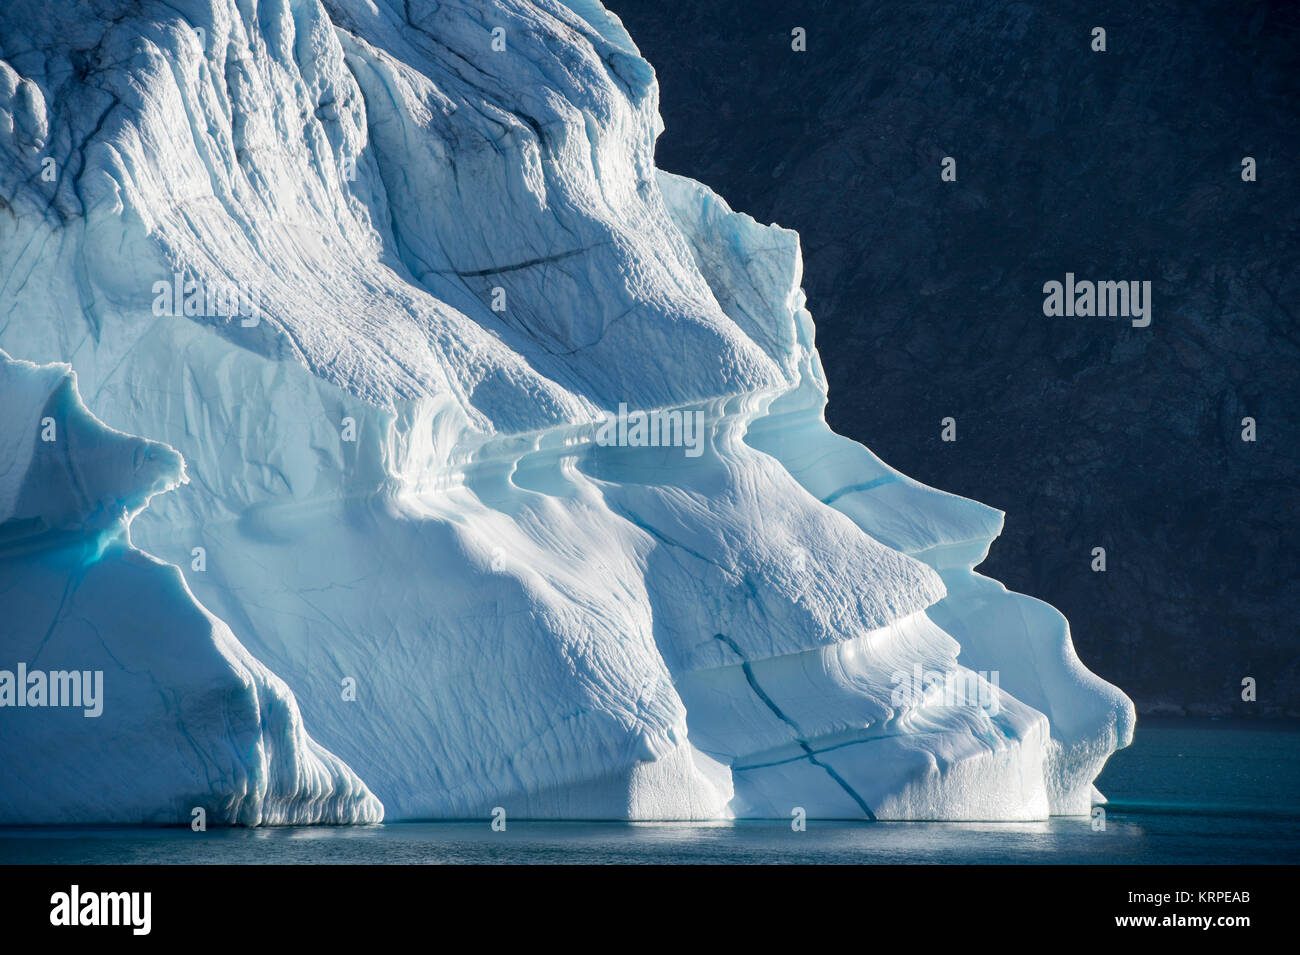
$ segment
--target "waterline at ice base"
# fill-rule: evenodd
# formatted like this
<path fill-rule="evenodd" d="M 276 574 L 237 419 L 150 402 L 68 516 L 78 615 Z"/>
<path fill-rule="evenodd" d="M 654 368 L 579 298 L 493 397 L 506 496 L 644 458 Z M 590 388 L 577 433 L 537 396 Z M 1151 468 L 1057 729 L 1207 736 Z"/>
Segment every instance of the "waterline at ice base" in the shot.
<path fill-rule="evenodd" d="M 914 482 L 825 425 L 826 387 L 802 290 L 799 236 L 733 211 L 705 185 L 654 168 L 659 119 L 656 77 L 616 18 L 593 0 L 73 2 L 16 0 L 0 11 L 0 670 L 102 674 L 102 713 L 89 719 L 84 708 L 0 700 L 0 823 L 188 823 L 198 807 L 212 826 L 485 818 L 681 820 L 806 817 L 871 820 L 1031 820 L 1089 813 L 1105 759 L 1133 737 L 1133 704 L 1079 662 L 1062 615 L 975 572 L 1002 528 L 1002 512 Z"/>

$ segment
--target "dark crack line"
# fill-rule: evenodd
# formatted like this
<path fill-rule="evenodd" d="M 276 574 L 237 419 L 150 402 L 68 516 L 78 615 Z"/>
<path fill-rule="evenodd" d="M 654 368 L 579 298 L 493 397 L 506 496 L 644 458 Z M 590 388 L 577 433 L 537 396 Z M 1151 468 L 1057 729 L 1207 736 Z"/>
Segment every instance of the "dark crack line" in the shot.
<path fill-rule="evenodd" d="M 887 474 L 870 481 L 846 486 L 840 488 L 825 498 L 821 499 L 821 503 L 829 506 L 847 494 L 867 491 L 896 482 L 900 479 L 894 474 Z"/>
<path fill-rule="evenodd" d="M 863 799 L 833 767 L 817 759 L 816 753 L 805 739 L 797 724 L 782 711 L 760 686 L 753 672 L 751 664 L 734 641 L 725 635 L 719 633 L 714 636 L 723 642 L 740 658 L 743 672 L 750 687 L 771 712 L 794 731 L 798 745 L 803 749 L 806 757 L 812 764 L 822 769 L 852 798 L 869 820 L 877 821 L 874 813 Z"/>
<path fill-rule="evenodd" d="M 581 254 L 588 251 L 590 247 L 586 247 L 529 260 L 516 264 L 484 269 L 468 271 L 454 270 L 434 270 L 434 274 L 454 274 L 461 277 L 482 277 L 520 270 L 544 264 L 549 264 Z"/>

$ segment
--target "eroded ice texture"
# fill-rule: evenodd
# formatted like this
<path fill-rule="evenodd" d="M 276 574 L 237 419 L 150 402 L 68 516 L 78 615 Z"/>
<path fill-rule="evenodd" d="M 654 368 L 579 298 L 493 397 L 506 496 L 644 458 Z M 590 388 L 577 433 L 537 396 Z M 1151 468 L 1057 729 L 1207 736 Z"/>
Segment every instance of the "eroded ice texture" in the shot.
<path fill-rule="evenodd" d="M 712 818 L 730 815 L 1017 819 L 1087 811 L 1100 764 L 1132 735 L 1132 704 L 1078 662 L 1060 614 L 972 572 L 1001 528 L 1000 512 L 912 482 L 824 424 L 826 388 L 803 299 L 798 236 L 733 212 L 705 186 L 654 169 L 653 145 L 660 128 L 655 77 L 617 20 L 594 2 L 433 2 L 422 0 L 50 4 L 18 0 L 0 13 L 0 305 L 0 345 L 22 359 L 71 362 L 88 406 L 112 426 L 168 444 L 183 456 L 190 482 L 154 500 L 131 525 L 138 545 L 183 570 L 192 594 L 293 691 L 313 736 L 355 770 L 393 818 L 485 816 L 500 805 L 513 817 Z M 679 447 L 606 447 L 595 441 L 599 421 L 620 407 L 698 412 L 707 438 L 698 457 Z M 205 286 L 238 283 L 257 292 L 260 318 L 155 315 L 153 286 L 182 274 Z M 916 670 L 970 676 L 981 705 L 897 689 Z M 193 547 L 206 547 L 207 570 L 188 570 Z"/>
<path fill-rule="evenodd" d="M 306 735 L 294 696 L 281 680 L 250 656 L 225 625 L 199 605 L 179 570 L 131 546 L 128 525 L 153 496 L 185 482 L 184 464 L 174 449 L 109 429 L 87 411 L 77 395 L 76 376 L 66 365 L 35 366 L 0 353 L 0 578 L 0 700 L 1 819 L 7 823 L 99 822 L 189 824 L 200 807 L 207 823 L 379 822 L 383 808 L 349 767 Z M 19 686 L 19 662 L 27 671 Z"/>

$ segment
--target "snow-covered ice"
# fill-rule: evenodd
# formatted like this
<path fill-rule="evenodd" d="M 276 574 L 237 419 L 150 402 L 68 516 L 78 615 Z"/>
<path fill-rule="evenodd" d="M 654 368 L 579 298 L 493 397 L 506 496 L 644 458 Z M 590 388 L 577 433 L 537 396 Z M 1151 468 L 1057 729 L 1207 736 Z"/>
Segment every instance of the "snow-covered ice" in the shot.
<path fill-rule="evenodd" d="M 0 11 L 0 343 L 17 360 L 0 366 L 5 388 L 0 481 L 0 668 L 59 652 L 58 665 L 107 671 L 103 718 L 56 710 L 0 710 L 0 760 L 24 770 L 0 777 L 0 822 L 174 819 L 202 796 L 226 820 L 246 823 L 468 817 L 688 818 L 807 815 L 844 818 L 1025 819 L 1088 811 L 1100 765 L 1132 736 L 1132 703 L 1081 665 L 1059 613 L 973 572 L 1002 526 L 1000 512 L 913 482 L 825 425 L 826 388 L 803 295 L 798 235 L 734 212 L 705 186 L 654 169 L 658 86 L 618 20 L 593 1 L 310 0 L 150 2 L 16 0 Z M 621 407 L 686 415 L 703 428 L 703 452 L 599 442 L 600 423 Z M 241 314 L 158 314 L 159 289 L 248 289 L 256 307 Z M 899 691 L 900 675 L 917 671 L 969 676 L 978 701 Z M 51 395 L 72 419 L 61 445 L 37 448 Z M 46 481 L 47 454 L 77 483 Z"/>

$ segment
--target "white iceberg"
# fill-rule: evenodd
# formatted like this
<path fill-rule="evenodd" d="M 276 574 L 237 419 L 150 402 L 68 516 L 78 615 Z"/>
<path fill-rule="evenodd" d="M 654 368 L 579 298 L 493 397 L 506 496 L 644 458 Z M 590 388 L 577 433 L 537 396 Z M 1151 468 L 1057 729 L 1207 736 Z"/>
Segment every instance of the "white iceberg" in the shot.
<path fill-rule="evenodd" d="M 798 236 L 733 212 L 704 186 L 654 169 L 658 86 L 618 20 L 594 2 L 348 0 L 194 4 L 16 1 L 0 12 L 0 346 L 21 359 L 72 364 L 88 407 L 112 426 L 165 443 L 183 457 L 190 481 L 153 501 L 131 524 L 132 538 L 152 554 L 231 656 L 240 643 L 290 688 L 320 749 L 294 731 L 299 753 L 263 764 L 315 783 L 278 788 L 279 808 L 232 821 L 306 820 L 328 791 L 338 817 L 392 819 L 484 816 L 676 819 L 752 816 L 929 819 L 1030 819 L 1089 810 L 1093 780 L 1109 753 L 1132 738 L 1132 703 L 1079 664 L 1060 614 L 972 572 L 1001 528 L 1001 513 L 908 480 L 824 424 L 826 388 L 803 299 Z M 677 444 L 598 440 L 601 424 L 621 408 L 676 415 L 704 429 L 698 456 Z M 0 822 L 48 792 L 39 779 L 0 780 Z M 961 676 L 974 693 L 954 701 L 927 684 L 899 693 L 901 677 L 918 672 Z M 34 639 L 25 617 L 0 617 L 0 651 L 21 655 Z M 212 308 L 211 289 L 248 290 L 255 309 Z M 99 821 L 123 807 L 99 800 L 65 817 Z M 106 748 L 97 774 L 130 772 L 121 749 Z M 163 774 L 152 805 L 172 807 L 176 780 Z M 140 621 L 170 627 L 165 614 L 138 603 Z M 5 734 L 19 759 L 40 740 Z M 166 692 L 178 674 L 141 665 Z M 38 428 L 30 410 L 12 425 L 27 436 Z"/>

